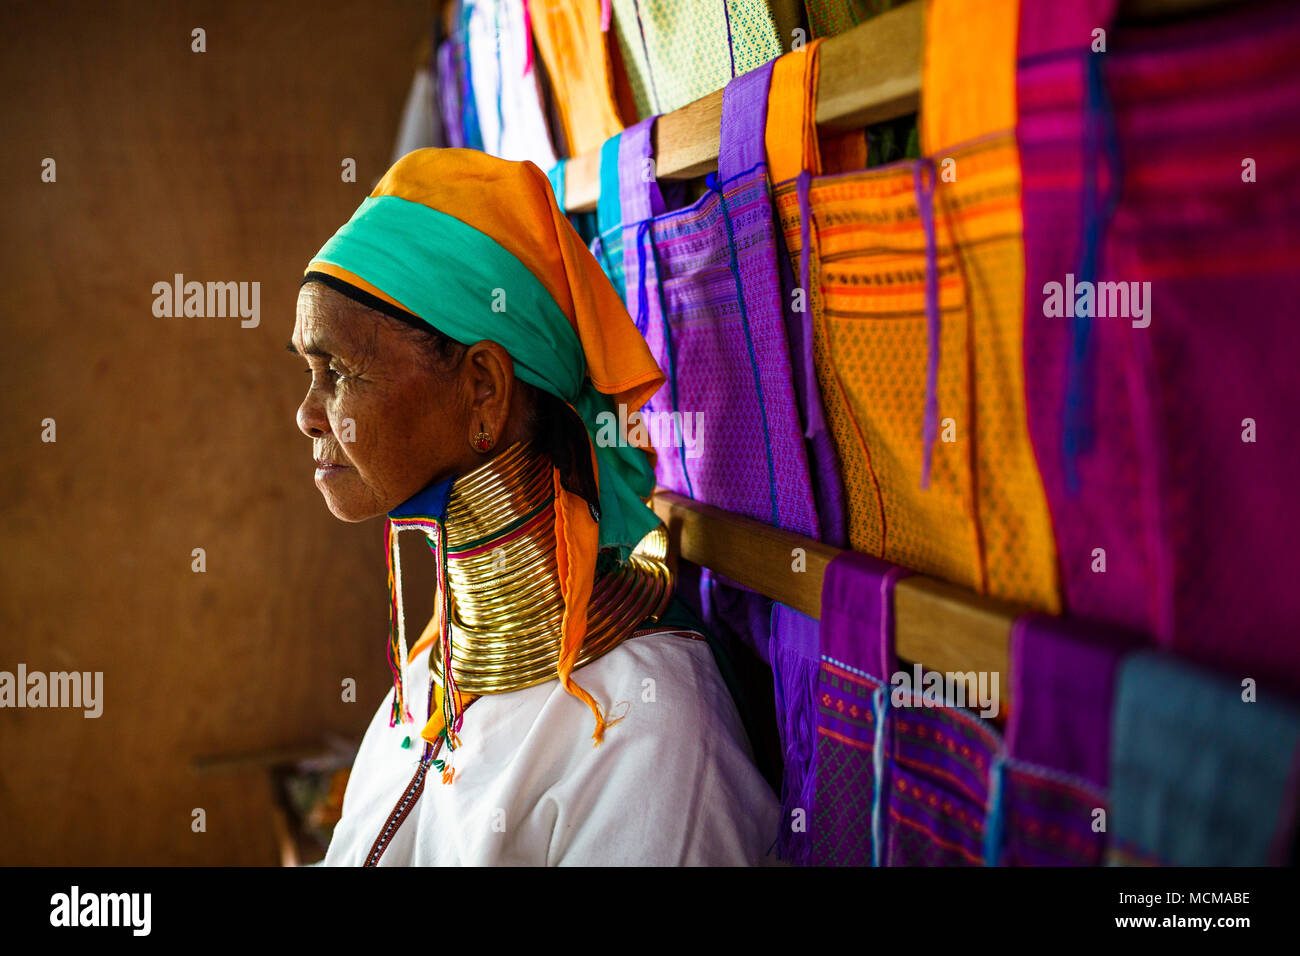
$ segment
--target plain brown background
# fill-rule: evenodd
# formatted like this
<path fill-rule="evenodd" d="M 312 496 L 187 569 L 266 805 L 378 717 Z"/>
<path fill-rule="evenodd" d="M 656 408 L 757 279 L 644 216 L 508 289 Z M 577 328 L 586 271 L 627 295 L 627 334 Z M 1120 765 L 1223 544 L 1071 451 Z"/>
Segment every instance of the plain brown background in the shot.
<path fill-rule="evenodd" d="M 0 709 L 0 864 L 275 864 L 267 779 L 260 773 L 196 774 L 194 757 L 313 743 L 329 730 L 358 738 L 389 687 L 382 523 L 344 524 L 330 516 L 313 484 L 310 442 L 293 423 L 306 383 L 302 361 L 286 353 L 299 280 L 310 255 L 346 220 L 386 167 L 430 12 L 421 0 L 354 3 L 335 0 L 222 0 L 218 2 L 5 4 L 0 16 L 4 246 L 1 264 L 0 669 L 104 671 L 104 713 L 97 721 L 72 710 Z M 152 285 L 176 273 L 189 280 L 261 282 L 261 324 L 246 330 L 236 318 L 154 318 Z M 343 678 L 357 678 L 358 703 L 340 701 Z M 357 160 L 357 183 L 340 181 L 343 158 Z M 190 52 L 194 27 L 207 31 L 207 53 Z M 41 443 L 41 421 L 56 419 L 57 443 Z M 40 181 L 43 158 L 57 161 L 57 183 Z M 207 812 L 207 833 L 191 832 L 191 810 Z M 207 573 L 190 570 L 195 547 L 206 548 Z"/>

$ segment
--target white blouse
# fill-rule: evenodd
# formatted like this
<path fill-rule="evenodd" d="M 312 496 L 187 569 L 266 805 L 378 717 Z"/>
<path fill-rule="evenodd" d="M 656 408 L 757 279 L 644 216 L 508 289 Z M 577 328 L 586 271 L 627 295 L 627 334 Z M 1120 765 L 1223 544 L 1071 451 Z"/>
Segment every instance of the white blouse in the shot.
<path fill-rule="evenodd" d="M 505 694 L 483 695 L 465 710 L 457 751 L 439 753 L 457 773 L 449 786 L 434 767 L 419 775 L 430 676 L 427 653 L 409 667 L 411 713 L 417 722 L 388 727 L 392 691 L 373 717 L 352 769 L 338 823 L 324 862 L 328 865 L 363 865 L 382 830 L 391 834 L 377 865 L 749 865 L 777 863 L 772 847 L 780 812 L 777 798 L 755 766 L 738 712 L 703 637 L 688 631 L 663 631 L 634 637 L 574 673 L 575 680 L 599 702 L 607 716 L 627 715 L 606 730 L 601 746 L 593 747 L 594 717 L 587 706 L 563 690 L 558 680 Z"/>

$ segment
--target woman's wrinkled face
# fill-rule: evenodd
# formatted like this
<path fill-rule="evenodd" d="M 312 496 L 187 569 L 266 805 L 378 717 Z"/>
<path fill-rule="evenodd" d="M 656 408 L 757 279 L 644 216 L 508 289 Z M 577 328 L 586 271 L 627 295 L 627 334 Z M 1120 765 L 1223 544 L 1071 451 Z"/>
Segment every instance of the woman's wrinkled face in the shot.
<path fill-rule="evenodd" d="M 312 441 L 315 482 L 332 514 L 351 523 L 386 514 L 432 482 L 463 473 L 477 463 L 466 438 L 473 402 L 464 377 L 451 370 L 441 374 L 430 369 L 426 356 L 406 332 L 365 307 L 317 282 L 301 287 L 290 349 L 305 358 L 310 383 L 297 413 L 297 425 Z"/>

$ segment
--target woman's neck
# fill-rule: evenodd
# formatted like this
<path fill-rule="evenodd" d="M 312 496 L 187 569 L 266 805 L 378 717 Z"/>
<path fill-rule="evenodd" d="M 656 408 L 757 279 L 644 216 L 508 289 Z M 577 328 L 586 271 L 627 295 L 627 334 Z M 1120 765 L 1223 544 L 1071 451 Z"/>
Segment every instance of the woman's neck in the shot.
<path fill-rule="evenodd" d="M 446 513 L 447 579 L 450 596 L 453 664 L 460 690 L 471 693 L 504 692 L 554 679 L 564 609 L 556 562 L 554 479 L 550 460 L 530 443 L 518 442 L 453 483 Z M 661 616 L 671 598 L 674 581 L 665 559 L 666 537 L 661 527 L 642 542 L 629 561 L 596 577 L 588 609 L 588 632 L 578 666 L 611 650 L 645 620 Z M 441 673 L 441 653 L 432 654 L 436 675 Z"/>

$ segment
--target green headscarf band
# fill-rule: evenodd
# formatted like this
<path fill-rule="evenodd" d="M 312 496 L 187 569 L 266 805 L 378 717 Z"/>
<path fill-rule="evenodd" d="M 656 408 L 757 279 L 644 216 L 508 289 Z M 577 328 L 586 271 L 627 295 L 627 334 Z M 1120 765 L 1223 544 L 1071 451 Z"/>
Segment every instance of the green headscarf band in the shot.
<path fill-rule="evenodd" d="M 323 262 L 363 280 L 446 336 L 468 345 L 484 339 L 500 343 L 514 360 L 517 377 L 571 405 L 583 421 L 595 451 L 599 490 L 599 547 L 615 549 L 623 561 L 639 541 L 660 523 L 644 502 L 654 489 L 654 472 L 646 452 L 632 445 L 597 441 L 598 432 L 620 434 L 602 425 L 604 413 L 619 418 L 612 396 L 598 391 L 589 376 L 583 345 L 572 323 L 547 289 L 519 258 L 489 235 L 442 211 L 392 195 L 369 196 L 312 260 L 309 272 Z"/>

